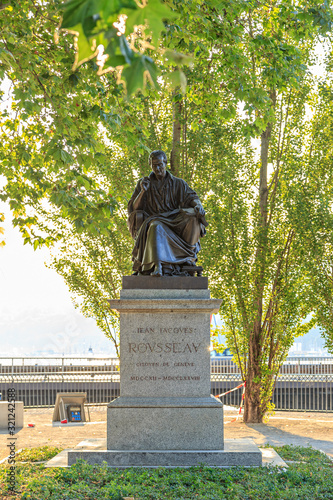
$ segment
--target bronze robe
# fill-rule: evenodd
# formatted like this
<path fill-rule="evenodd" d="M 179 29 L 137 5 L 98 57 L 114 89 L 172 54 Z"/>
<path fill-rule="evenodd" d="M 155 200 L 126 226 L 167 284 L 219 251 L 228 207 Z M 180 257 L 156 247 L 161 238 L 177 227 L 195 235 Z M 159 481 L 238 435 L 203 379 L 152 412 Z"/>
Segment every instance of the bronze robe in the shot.
<path fill-rule="evenodd" d="M 141 190 L 140 181 L 138 182 L 134 192 L 128 204 L 128 225 L 135 242 L 132 256 L 133 264 L 133 270 L 146 273 L 153 270 L 154 265 L 160 261 L 164 268 L 169 268 L 172 273 L 173 266 L 182 264 L 195 265 L 197 254 L 200 249 L 200 237 L 206 233 L 205 226 L 207 222 L 199 220 L 196 212 L 190 203 L 200 199 L 184 180 L 175 177 L 167 171 L 162 183 L 158 185 L 157 179 L 153 171 L 149 176 L 150 184 L 142 199 L 143 210 L 133 210 L 133 203 Z"/>

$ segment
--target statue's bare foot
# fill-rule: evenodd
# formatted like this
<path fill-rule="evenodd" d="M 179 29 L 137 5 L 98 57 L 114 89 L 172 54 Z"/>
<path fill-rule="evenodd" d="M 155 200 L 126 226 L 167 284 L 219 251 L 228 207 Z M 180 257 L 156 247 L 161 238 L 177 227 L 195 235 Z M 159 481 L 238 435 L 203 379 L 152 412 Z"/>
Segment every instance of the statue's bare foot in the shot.
<path fill-rule="evenodd" d="M 155 269 L 153 273 L 150 275 L 153 276 L 161 277 L 163 273 L 162 272 L 162 267 L 161 263 L 159 263 L 155 265 Z"/>

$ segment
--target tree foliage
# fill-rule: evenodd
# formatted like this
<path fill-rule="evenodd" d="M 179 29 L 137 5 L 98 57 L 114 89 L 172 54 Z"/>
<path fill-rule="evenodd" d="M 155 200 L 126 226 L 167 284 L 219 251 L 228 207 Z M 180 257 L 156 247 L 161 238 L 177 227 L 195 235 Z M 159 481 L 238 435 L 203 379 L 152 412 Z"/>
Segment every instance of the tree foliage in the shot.
<path fill-rule="evenodd" d="M 145 87 L 147 78 L 157 87 L 158 68 L 153 59 L 144 53 L 148 48 L 151 52 L 159 49 L 160 32 L 168 29 L 167 21 L 177 18 L 178 14 L 165 3 L 158 0 L 150 0 L 141 4 L 133 0 L 123 0 L 115 2 L 104 2 L 92 0 L 70 0 L 61 6 L 63 10 L 63 16 L 60 29 L 66 30 L 75 35 L 75 59 L 73 70 L 77 69 L 80 65 L 88 60 L 96 59 L 99 75 L 109 71 L 116 71 L 118 78 L 123 80 L 126 85 L 127 93 L 130 95 L 138 89 Z M 168 59 L 175 59 L 175 55 L 171 52 L 158 51 Z"/>
<path fill-rule="evenodd" d="M 333 299 L 333 269 L 332 252 L 333 236 L 332 191 L 333 185 L 332 152 L 332 76 L 329 62 L 328 69 L 328 74 L 318 82 L 317 92 L 312 94 L 312 103 L 313 116 L 307 131 L 309 138 L 306 149 L 304 148 L 302 156 L 302 162 L 298 167 L 298 174 L 297 178 L 290 188 L 294 194 L 295 200 L 292 210 L 294 222 L 298 229 L 301 243 L 300 250 L 307 262 L 306 282 L 309 288 L 309 300 L 316 322 L 321 327 L 328 350 L 333 354 L 333 331 L 332 327 Z"/>
<path fill-rule="evenodd" d="M 21 230 L 25 241 L 33 244 L 35 248 L 44 244 L 49 245 L 62 235 L 49 236 L 35 233 L 33 228 L 37 220 L 34 216 L 34 209 L 46 202 L 61 210 L 79 230 L 84 224 L 91 226 L 92 231 L 104 231 L 108 224 L 110 215 L 115 205 L 115 200 L 99 189 L 98 179 L 89 173 L 90 165 L 97 164 L 102 168 L 108 160 L 104 157 L 99 126 L 106 123 L 111 129 L 119 126 L 119 119 L 111 103 L 104 106 L 101 101 L 109 92 L 116 96 L 120 88 L 112 77 L 102 82 L 98 81 L 91 65 L 85 66 L 85 81 L 79 72 L 73 73 L 70 68 L 73 48 L 70 40 L 63 38 L 58 44 L 54 43 L 53 35 L 58 22 L 56 3 L 38 4 L 28 1 L 20 3 L 20 8 L 15 12 L 7 6 L 1 14 L 3 53 L 7 54 L 0 68 L 5 85 L 9 88 L 7 98 L 10 106 L 1 113 L 1 166 L 7 182 L 2 195 L 2 200 L 8 200 L 15 217 L 14 222 Z"/>
<path fill-rule="evenodd" d="M 259 263 L 264 265 L 258 269 L 258 253 L 260 249 L 261 235 L 258 231 L 258 221 L 260 213 L 258 186 L 258 167 L 253 156 L 247 156 L 233 138 L 234 150 L 220 165 L 219 172 L 215 174 L 214 188 L 207 201 L 211 209 L 216 227 L 216 237 L 209 239 L 205 248 L 211 286 L 217 295 L 224 299 L 221 310 L 224 321 L 223 331 L 241 369 L 244 380 L 256 383 L 260 388 L 255 408 L 264 414 L 267 410 L 278 371 L 296 337 L 304 334 L 315 325 L 315 318 L 308 319 L 314 304 L 309 285 L 318 275 L 309 276 L 310 257 L 322 260 L 317 248 L 312 247 L 311 252 L 304 252 L 304 227 L 309 217 L 315 216 L 302 196 L 302 191 L 292 186 L 305 187 L 301 172 L 304 171 L 306 152 L 313 137 L 304 133 L 308 124 L 303 105 L 310 100 L 309 85 L 297 92 L 282 94 L 278 102 L 279 116 L 272 131 L 269 163 L 272 171 L 268 179 L 269 191 L 268 196 L 266 236 L 264 251 Z M 254 339 L 254 326 L 260 309 L 260 334 L 254 347 L 259 351 L 255 377 L 251 372 L 249 348 Z M 224 151 L 231 148 L 226 144 L 216 151 L 219 156 L 225 156 Z M 260 271 L 262 291 L 258 301 L 258 275 Z M 321 232 L 323 227 L 317 226 Z M 216 244 L 219 248 L 214 252 Z M 299 210 L 295 213 L 296 205 Z"/>

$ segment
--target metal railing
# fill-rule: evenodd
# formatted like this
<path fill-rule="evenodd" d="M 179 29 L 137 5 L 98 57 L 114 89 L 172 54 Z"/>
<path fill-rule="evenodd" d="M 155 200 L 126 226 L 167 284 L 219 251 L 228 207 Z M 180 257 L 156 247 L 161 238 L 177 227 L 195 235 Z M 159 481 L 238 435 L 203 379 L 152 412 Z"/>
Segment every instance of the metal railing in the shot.
<path fill-rule="evenodd" d="M 272 398 L 272 402 L 277 410 L 314 411 L 333 411 L 333 356 L 319 357 L 304 357 L 297 356 L 293 357 L 288 357 L 282 366 L 279 373 Z M 226 392 L 235 387 L 241 382 L 241 376 L 239 368 L 230 358 L 226 359 L 217 357 L 211 359 L 211 380 L 212 394 L 216 395 Z M 221 400 L 228 405 L 239 405 L 241 400 L 241 389 L 225 395 Z"/>
<path fill-rule="evenodd" d="M 321 357 L 288 357 L 280 369 L 280 377 L 293 374 L 296 375 L 333 375 L 333 356 Z M 215 357 L 211 359 L 211 374 L 240 374 L 240 369 L 233 361 L 231 358 Z"/>
<path fill-rule="evenodd" d="M 87 392 L 87 401 L 92 404 L 96 404 L 109 402 L 119 395 L 119 359 L 112 357 L 87 357 L 0 357 L 0 391 L 4 400 L 9 387 L 15 387 L 16 400 L 24 401 L 25 407 L 48 406 L 53 406 L 58 392 Z"/>
<path fill-rule="evenodd" d="M 6 399 L 8 387 L 16 387 L 16 400 L 23 400 L 26 407 L 47 406 L 53 406 L 58 392 L 87 392 L 87 401 L 91 404 L 107 403 L 119 395 L 119 359 L 111 357 L 0 357 L 0 391 L 2 395 L 2 399 Z M 281 368 L 274 391 L 272 401 L 278 410 L 292 410 L 333 411 L 333 357 L 288 357 Z M 211 392 L 215 395 L 223 393 L 239 385 L 241 378 L 240 370 L 230 358 L 219 357 L 211 359 Z M 227 405 L 240 405 L 241 390 L 237 390 L 220 399 Z"/>

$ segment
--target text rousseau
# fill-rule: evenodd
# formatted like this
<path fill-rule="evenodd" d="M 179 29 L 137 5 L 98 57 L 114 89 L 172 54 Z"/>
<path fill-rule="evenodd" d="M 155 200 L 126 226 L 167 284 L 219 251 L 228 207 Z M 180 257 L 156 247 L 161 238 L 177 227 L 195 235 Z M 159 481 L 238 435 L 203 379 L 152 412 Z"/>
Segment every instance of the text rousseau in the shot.
<path fill-rule="evenodd" d="M 129 348 L 129 352 L 138 353 L 154 352 L 157 353 L 197 353 L 201 343 L 196 344 L 194 343 L 164 343 L 166 344 L 153 342 L 151 343 L 139 343 L 131 342 L 128 344 Z"/>

